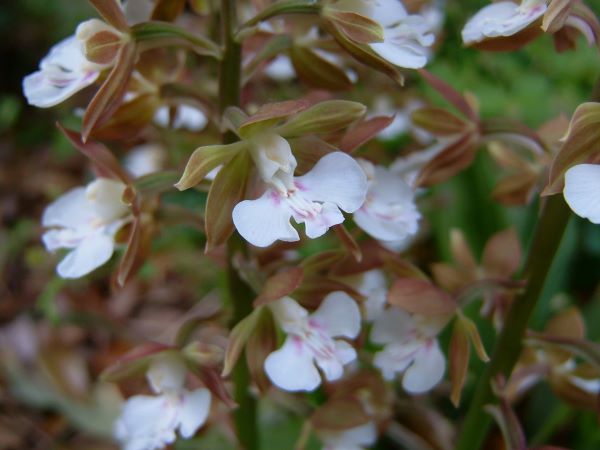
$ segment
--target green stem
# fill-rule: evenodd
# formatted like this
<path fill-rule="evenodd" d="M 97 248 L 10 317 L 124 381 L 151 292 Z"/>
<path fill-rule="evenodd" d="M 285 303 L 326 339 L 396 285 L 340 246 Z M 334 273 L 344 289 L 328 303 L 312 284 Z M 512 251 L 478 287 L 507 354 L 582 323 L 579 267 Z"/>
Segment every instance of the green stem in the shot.
<path fill-rule="evenodd" d="M 221 27 L 223 50 L 223 56 L 219 69 L 219 109 L 221 114 L 230 106 L 239 106 L 240 102 L 241 78 L 241 44 L 234 39 L 237 31 L 237 13 L 235 0 L 221 0 Z M 245 358 L 240 358 L 232 372 L 232 380 L 234 384 L 234 398 L 238 406 L 233 412 L 233 416 L 236 433 L 241 449 L 248 450 L 255 450 L 259 449 L 256 411 L 257 407 L 256 400 L 250 392 L 250 377 Z M 245 244 L 238 235 L 234 234 L 229 240 L 227 251 L 228 258 L 227 271 L 227 279 L 228 295 L 233 308 L 233 314 L 232 327 L 252 312 L 253 291 L 240 277 L 238 272 L 233 263 L 235 255 L 246 252 Z M 229 133 L 223 136 L 223 143 L 231 143 L 236 137 Z"/>
<path fill-rule="evenodd" d="M 523 294 L 515 299 L 508 313 L 506 320 L 495 347 L 491 360 L 480 379 L 466 417 L 456 448 L 458 450 L 476 450 L 480 448 L 492 422 L 492 417 L 483 412 L 484 405 L 494 402 L 491 381 L 498 375 L 509 376 L 520 355 L 522 348 L 522 340 L 531 315 L 542 292 L 546 278 L 571 214 L 561 194 L 546 199 L 534 233 L 522 277 L 527 281 L 527 286 Z"/>

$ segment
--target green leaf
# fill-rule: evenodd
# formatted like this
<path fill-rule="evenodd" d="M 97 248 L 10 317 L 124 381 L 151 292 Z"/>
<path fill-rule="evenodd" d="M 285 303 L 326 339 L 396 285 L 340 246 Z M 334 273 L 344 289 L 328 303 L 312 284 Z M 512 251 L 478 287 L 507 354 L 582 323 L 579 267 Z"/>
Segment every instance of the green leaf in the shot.
<path fill-rule="evenodd" d="M 287 138 L 298 137 L 310 134 L 326 134 L 338 131 L 363 117 L 366 112 L 366 107 L 361 103 L 343 100 L 331 100 L 319 103 L 297 114 L 282 125 L 274 129 L 274 132 Z"/>
<path fill-rule="evenodd" d="M 221 51 L 219 46 L 204 36 L 194 34 L 184 29 L 177 25 L 165 22 L 151 21 L 134 25 L 131 30 L 132 35 L 134 39 L 139 45 L 141 51 L 159 47 L 176 46 L 180 46 L 188 48 L 200 55 L 209 56 L 219 59 L 221 58 Z"/>
<path fill-rule="evenodd" d="M 600 146 L 600 103 L 587 102 L 581 105 L 577 108 L 571 120 L 564 144 L 554 160 L 550 169 L 549 182 L 542 195 L 551 195 L 559 192 L 563 189 L 564 174 L 570 167 L 583 162 L 592 155 L 597 153 Z"/>
<path fill-rule="evenodd" d="M 106 79 L 89 104 L 83 117 L 82 132 L 82 141 L 86 142 L 93 130 L 100 125 L 106 122 L 120 105 L 125 92 L 135 63 L 136 47 L 134 43 L 130 42 L 122 46 L 117 57 L 115 64 Z"/>
<path fill-rule="evenodd" d="M 208 197 L 206 208 L 206 232 L 207 238 L 206 251 L 210 251 L 213 248 L 226 242 L 234 229 L 232 217 L 232 211 L 236 204 L 243 200 L 250 171 L 251 165 L 251 158 L 249 152 L 239 152 L 229 163 L 220 170 L 212 184 Z"/>
<path fill-rule="evenodd" d="M 380 23 L 370 18 L 355 12 L 349 11 L 340 11 L 333 8 L 325 8 L 323 14 L 326 20 L 330 21 L 346 38 L 359 44 L 375 43 L 384 41 L 384 31 Z"/>
<path fill-rule="evenodd" d="M 200 147 L 193 152 L 185 167 L 184 172 L 180 179 L 175 185 L 176 189 L 183 190 L 188 189 L 200 183 L 210 171 L 222 164 L 225 164 L 246 147 L 244 141 L 231 144 L 223 145 L 216 145 Z"/>
<path fill-rule="evenodd" d="M 301 46 L 293 46 L 290 53 L 291 60 L 298 77 L 308 85 L 329 90 L 346 90 L 352 88 L 353 84 L 351 80 L 342 68 L 322 57 L 317 53 L 309 48 Z"/>

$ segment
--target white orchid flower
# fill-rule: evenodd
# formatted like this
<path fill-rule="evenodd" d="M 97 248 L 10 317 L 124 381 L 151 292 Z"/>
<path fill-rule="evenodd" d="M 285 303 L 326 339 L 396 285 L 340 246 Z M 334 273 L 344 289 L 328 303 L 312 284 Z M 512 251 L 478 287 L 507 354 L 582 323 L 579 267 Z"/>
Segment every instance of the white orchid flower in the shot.
<path fill-rule="evenodd" d="M 147 377 L 152 390 L 159 395 L 151 396 L 140 395 L 129 398 L 126 402 L 119 417 L 114 426 L 114 436 L 121 443 L 124 450 L 156 450 L 164 448 L 175 441 L 177 437 L 177 432 L 184 438 L 191 438 L 207 419 L 210 410 L 211 398 L 209 391 L 203 387 L 190 392 L 184 388 L 186 369 L 185 365 L 181 359 L 168 353 L 157 356 L 152 363 L 147 373 Z"/>
<path fill-rule="evenodd" d="M 414 191 L 399 175 L 381 166 L 376 166 L 365 160 L 359 160 L 368 177 L 369 185 L 365 202 L 354 214 L 354 219 L 358 226 L 376 239 L 383 241 L 392 241 L 397 242 L 407 240 L 418 232 L 418 223 L 421 217 L 416 207 L 414 199 Z"/>
<path fill-rule="evenodd" d="M 340 210 L 350 213 L 355 212 L 363 204 L 367 189 L 367 178 L 357 162 L 347 154 L 340 152 L 333 152 L 320 159 L 311 171 L 300 177 L 290 177 L 296 162 L 292 155 L 287 153 L 288 144 L 274 137 L 276 145 L 262 150 L 262 156 L 252 152 L 260 174 L 270 186 L 259 199 L 242 201 L 236 205 L 233 211 L 233 221 L 238 231 L 247 241 L 256 246 L 265 247 L 278 240 L 289 241 L 299 241 L 299 235 L 290 222 L 292 216 L 297 223 L 305 223 L 306 235 L 310 238 L 321 237 L 331 226 L 343 223 L 344 217 Z"/>
<path fill-rule="evenodd" d="M 286 339 L 282 347 L 268 356 L 264 365 L 265 371 L 275 386 L 288 391 L 313 391 L 322 383 L 318 368 L 329 382 L 342 378 L 344 366 L 357 358 L 356 350 L 347 342 L 335 337 L 355 338 L 360 330 L 360 313 L 356 302 L 344 292 L 338 291 L 327 295 L 317 310 L 310 314 L 292 298 L 285 297 L 269 305 L 278 324 L 287 335 Z"/>
<path fill-rule="evenodd" d="M 521 4 L 517 4 L 511 1 L 502 1 L 490 4 L 482 9 L 469 20 L 462 31 L 462 37 L 465 44 L 471 44 L 480 42 L 488 38 L 503 37 L 512 36 L 526 28 L 533 23 L 543 15 L 547 9 L 547 0 L 524 0 Z"/>
<path fill-rule="evenodd" d="M 353 0 L 343 0 L 336 3 L 336 9 L 353 11 L 366 16 L 377 22 L 382 26 L 384 33 L 384 38 L 383 42 L 372 43 L 368 44 L 371 49 L 384 59 L 397 66 L 412 69 L 422 68 L 426 65 L 429 52 L 428 48 L 434 43 L 435 37 L 427 20 L 422 15 L 409 15 L 400 0 L 368 0 L 360 2 Z"/>
<path fill-rule="evenodd" d="M 441 351 L 436 337 L 446 322 L 446 318 L 429 318 L 416 315 L 412 315 L 397 307 L 390 308 L 374 322 L 371 334 L 371 340 L 376 343 L 385 345 L 383 349 L 375 354 L 374 365 L 380 369 L 384 378 L 390 380 L 394 379 L 398 373 L 404 373 L 402 381 L 403 388 L 408 392 L 416 394 L 425 392 L 433 388 L 443 378 L 446 363 L 444 355 Z"/>
<path fill-rule="evenodd" d="M 131 175 L 136 178 L 160 171 L 166 158 L 165 150 L 161 145 L 150 143 L 134 147 L 126 156 L 123 163 L 124 166 Z"/>
<path fill-rule="evenodd" d="M 88 61 L 85 56 L 82 42 L 75 36 L 70 36 L 52 47 L 48 55 L 41 60 L 39 70 L 23 78 L 23 92 L 29 104 L 43 109 L 57 105 L 96 81 L 103 66 Z"/>
<path fill-rule="evenodd" d="M 374 422 L 369 422 L 365 424 L 355 427 L 349 429 L 336 432 L 319 432 L 318 435 L 324 445 L 323 450 L 362 450 L 374 444 L 377 439 L 377 430 Z"/>
<path fill-rule="evenodd" d="M 578 215 L 589 220 L 595 224 L 600 224 L 600 164 L 580 164 L 572 167 L 565 172 L 565 184 L 563 192 L 565 200 L 572 210 Z"/>
<path fill-rule="evenodd" d="M 183 104 L 176 107 L 174 118 L 172 125 L 173 129 L 185 129 L 189 131 L 200 131 L 204 129 L 208 123 L 208 119 L 202 110 L 192 106 Z M 153 122 L 162 127 L 169 127 L 170 123 L 170 114 L 168 106 L 162 106 L 156 111 Z"/>
<path fill-rule="evenodd" d="M 66 38 L 53 46 L 47 56 L 41 60 L 39 70 L 25 77 L 22 84 L 24 94 L 29 104 L 42 108 L 48 108 L 61 103 L 83 89 L 93 84 L 98 78 L 101 71 L 113 65 L 113 61 L 92 62 L 86 58 L 85 47 L 85 42 L 95 34 L 105 32 L 128 39 L 124 34 L 101 20 L 95 18 L 80 23 L 75 34 Z M 128 22 L 131 25 L 148 20 L 154 7 L 154 0 L 130 0 L 123 3 L 122 7 Z"/>
<path fill-rule="evenodd" d="M 296 73 L 290 58 L 289 56 L 282 54 L 277 56 L 265 67 L 264 72 L 268 77 L 276 81 L 284 82 L 292 80 L 296 78 Z"/>
<path fill-rule="evenodd" d="M 122 226 L 131 220 L 130 210 L 121 199 L 126 186 L 121 182 L 105 178 L 99 178 L 85 187 L 77 187 L 64 194 L 48 206 L 43 213 L 42 222 L 43 227 L 53 227 L 42 236 L 42 240 L 48 251 L 54 251 L 61 248 L 72 249 L 57 266 L 57 273 L 64 278 L 78 278 L 89 273 L 109 260 L 113 253 L 115 245 L 114 239 L 117 232 Z"/>

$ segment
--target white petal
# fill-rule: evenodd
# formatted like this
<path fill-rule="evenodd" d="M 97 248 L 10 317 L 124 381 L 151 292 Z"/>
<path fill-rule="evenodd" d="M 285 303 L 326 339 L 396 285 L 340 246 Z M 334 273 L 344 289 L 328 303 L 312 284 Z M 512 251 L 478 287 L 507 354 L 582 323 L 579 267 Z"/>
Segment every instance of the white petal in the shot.
<path fill-rule="evenodd" d="M 278 135 L 271 133 L 266 133 L 255 137 L 250 140 L 250 147 L 252 157 L 260 175 L 264 182 L 283 189 L 288 189 L 292 187 L 293 173 L 298 163 L 292 153 L 291 148 L 287 140 Z"/>
<path fill-rule="evenodd" d="M 183 388 L 187 370 L 182 358 L 177 355 L 170 352 L 163 352 L 152 358 L 151 364 L 146 373 L 147 380 L 155 393 L 160 393 L 168 391 L 177 391 Z"/>
<path fill-rule="evenodd" d="M 83 54 L 82 46 L 75 36 L 70 36 L 53 47 L 49 53 L 40 63 L 40 70 L 27 76 L 23 80 L 23 92 L 29 104 L 44 108 L 57 105 L 79 91 L 92 84 L 99 77 L 99 70 L 92 70 L 93 65 L 86 60 Z"/>
<path fill-rule="evenodd" d="M 407 392 L 418 394 L 428 391 L 438 384 L 443 377 L 445 369 L 445 358 L 439 347 L 437 340 L 429 340 L 427 343 L 415 356 L 413 364 L 407 369 L 404 375 L 402 385 Z"/>
<path fill-rule="evenodd" d="M 463 40 L 466 44 L 480 42 L 486 38 L 490 38 L 502 36 L 511 36 L 524 29 L 544 14 L 547 8 L 545 1 L 533 2 L 531 8 L 523 8 L 513 2 L 507 1 L 501 1 L 487 6 L 482 9 L 469 20 L 462 31 Z"/>
<path fill-rule="evenodd" d="M 322 381 L 318 371 L 313 362 L 313 355 L 308 350 L 300 338 L 293 336 L 289 336 L 282 347 L 278 350 L 272 353 L 266 358 L 264 366 L 269 379 L 279 388 L 289 391 L 312 391 L 318 387 Z"/>
<path fill-rule="evenodd" d="M 354 347 L 349 343 L 345 341 L 341 340 L 335 340 L 335 349 L 336 357 L 340 363 L 344 366 L 357 359 L 357 353 Z"/>
<path fill-rule="evenodd" d="M 177 407 L 178 403 L 173 397 L 161 396 L 134 396 L 127 400 L 123 408 L 121 415 L 115 425 L 114 433 L 116 438 L 122 443 L 127 450 L 149 450 L 162 449 L 168 444 L 172 443 L 176 440 L 175 428 L 177 420 Z"/>
<path fill-rule="evenodd" d="M 122 217 L 127 214 L 129 210 L 128 206 L 123 203 L 122 197 L 126 187 L 122 182 L 106 178 L 98 178 L 86 186 L 86 196 L 93 208 L 97 217 L 104 223 L 110 223 Z"/>
<path fill-rule="evenodd" d="M 297 232 L 290 223 L 292 213 L 287 203 L 276 190 L 268 189 L 260 198 L 253 200 L 246 200 L 239 203 L 234 207 L 232 215 L 234 224 L 236 228 L 242 237 L 252 244 L 259 247 L 265 247 L 270 245 L 277 240 L 290 241 L 295 241 L 299 240 L 299 236 Z"/>
<path fill-rule="evenodd" d="M 125 157 L 123 165 L 131 175 L 136 178 L 152 173 L 160 171 L 162 167 L 166 157 L 165 151 L 161 145 L 155 144 L 145 144 L 136 147 L 129 152 Z"/>
<path fill-rule="evenodd" d="M 360 331 L 360 312 L 357 304 L 349 295 L 341 291 L 336 291 L 327 295 L 319 307 L 310 317 L 310 323 L 325 331 L 329 336 L 334 337 L 341 336 L 353 339 L 357 336 Z"/>
<path fill-rule="evenodd" d="M 375 7 L 371 10 L 370 18 L 380 23 L 383 27 L 387 27 L 393 25 L 407 16 L 407 13 L 400 0 L 377 0 L 375 3 Z"/>
<path fill-rule="evenodd" d="M 50 253 L 62 248 L 73 249 L 80 245 L 82 241 L 90 236 L 90 234 L 94 234 L 94 232 L 87 229 L 81 229 L 64 228 L 60 229 L 52 229 L 46 232 L 42 236 L 42 241 L 44 245 Z"/>
<path fill-rule="evenodd" d="M 208 416 L 210 410 L 211 398 L 210 392 L 206 389 L 201 388 L 190 392 L 185 391 L 179 413 L 179 419 L 180 423 L 179 430 L 182 437 L 187 439 L 193 436 L 196 432 L 205 422 Z"/>
<path fill-rule="evenodd" d="M 269 306 L 277 322 L 282 329 L 287 332 L 297 329 L 299 324 L 303 323 L 308 314 L 308 312 L 294 300 L 289 297 L 284 297 L 269 304 Z"/>
<path fill-rule="evenodd" d="M 341 362 L 336 358 L 332 357 L 325 358 L 315 355 L 315 361 L 318 367 L 320 368 L 324 375 L 326 380 L 331 381 L 335 381 L 341 378 L 343 374 L 343 366 Z M 354 357 L 357 355 L 354 353 Z"/>
<path fill-rule="evenodd" d="M 344 217 L 337 206 L 332 203 L 323 203 L 321 209 L 321 211 L 313 216 L 304 217 L 294 214 L 294 219 L 299 223 L 303 222 L 305 225 L 305 230 L 307 237 L 314 239 L 324 235 L 330 227 L 341 223 L 344 221 Z"/>
<path fill-rule="evenodd" d="M 392 42 L 383 42 L 379 43 L 372 43 L 368 45 L 384 59 L 397 66 L 412 69 L 423 68 L 427 62 L 427 58 L 425 49 L 421 47 L 405 46 L 395 44 Z"/>
<path fill-rule="evenodd" d="M 400 343 L 392 343 L 385 346 L 384 349 L 376 353 L 373 360 L 373 364 L 381 371 L 384 378 L 388 380 L 393 380 L 397 373 L 403 372 L 413 361 L 414 357 L 422 346 L 422 342 L 415 340 L 407 340 Z"/>
<path fill-rule="evenodd" d="M 369 446 L 375 443 L 377 436 L 377 430 L 374 422 L 368 422 L 368 423 L 342 431 L 336 432 L 318 433 L 325 444 L 325 450 L 348 450 L 361 449 L 365 446 Z"/>
<path fill-rule="evenodd" d="M 386 313 L 381 316 L 374 322 L 370 337 L 373 342 L 381 344 L 385 344 L 404 341 L 411 336 L 415 329 L 413 317 L 405 311 L 397 307 L 393 307 L 386 310 Z"/>
<path fill-rule="evenodd" d="M 413 190 L 399 175 L 381 166 L 377 166 L 374 170 L 373 180 L 369 188 L 365 203 L 354 215 L 355 222 L 364 230 L 374 238 L 384 241 L 403 241 L 417 233 L 419 220 L 421 216 L 416 207 Z"/>
<path fill-rule="evenodd" d="M 42 226 L 47 227 L 59 227 L 78 228 L 87 227 L 91 221 L 95 216 L 95 212 L 85 194 L 86 187 L 77 187 L 65 193 L 48 205 L 44 211 L 42 218 Z"/>
<path fill-rule="evenodd" d="M 565 181 L 564 194 L 565 200 L 573 211 L 578 215 L 589 220 L 595 224 L 600 224 L 600 164 L 581 164 L 571 167 L 565 174 Z"/>
<path fill-rule="evenodd" d="M 173 123 L 173 127 L 176 129 L 186 129 L 190 131 L 199 131 L 205 128 L 208 122 L 207 118 L 203 111 L 197 108 L 185 104 L 178 107 Z"/>
<path fill-rule="evenodd" d="M 102 265 L 109 260 L 113 253 L 114 249 L 113 238 L 101 233 L 97 233 L 81 241 L 79 245 L 66 255 L 57 266 L 57 274 L 63 278 L 72 279 L 81 277 L 91 272 Z"/>
<path fill-rule="evenodd" d="M 264 70 L 264 72 L 266 75 L 274 80 L 281 81 L 288 81 L 294 79 L 296 76 L 296 74 L 290 59 L 287 55 L 279 55 L 272 60 Z"/>
<path fill-rule="evenodd" d="M 311 171 L 304 175 L 295 179 L 295 183 L 304 196 L 314 201 L 334 203 L 343 210 L 350 213 L 356 211 L 364 202 L 367 189 L 367 178 L 360 166 L 351 156 L 341 152 L 334 152 L 326 155 L 318 161 Z"/>

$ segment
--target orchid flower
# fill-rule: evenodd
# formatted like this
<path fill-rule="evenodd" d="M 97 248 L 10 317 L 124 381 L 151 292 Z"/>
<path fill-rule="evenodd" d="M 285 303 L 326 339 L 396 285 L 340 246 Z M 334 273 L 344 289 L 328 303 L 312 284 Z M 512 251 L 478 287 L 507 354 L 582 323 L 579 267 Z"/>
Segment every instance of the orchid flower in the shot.
<path fill-rule="evenodd" d="M 177 356 L 166 353 L 155 357 L 146 375 L 155 396 L 138 395 L 130 398 L 126 401 L 121 414 L 114 426 L 114 436 L 123 446 L 123 450 L 155 450 L 164 448 L 176 440 L 177 432 L 184 438 L 191 438 L 207 419 L 210 409 L 211 399 L 209 391 L 203 387 L 190 392 L 184 388 L 186 369 L 184 362 Z"/>
<path fill-rule="evenodd" d="M 52 47 L 48 55 L 41 60 L 39 70 L 23 78 L 23 92 L 29 104 L 43 109 L 57 105 L 96 81 L 104 66 L 87 61 L 84 53 L 83 44 L 76 36 L 70 36 Z"/>
<path fill-rule="evenodd" d="M 124 162 L 124 166 L 131 175 L 136 178 L 160 171 L 163 165 L 166 155 L 164 148 L 161 145 L 149 143 L 134 147 L 126 156 Z"/>
<path fill-rule="evenodd" d="M 292 298 L 285 297 L 269 305 L 276 321 L 287 336 L 282 347 L 268 356 L 265 361 L 264 368 L 269 378 L 277 387 L 289 391 L 313 391 L 322 383 L 317 366 L 328 381 L 334 381 L 342 377 L 344 366 L 357 358 L 356 350 L 348 342 L 335 337 L 355 338 L 360 330 L 360 311 L 354 300 L 344 292 L 337 291 L 327 295 L 317 310 L 310 314 Z"/>
<path fill-rule="evenodd" d="M 201 131 L 206 127 L 208 120 L 203 111 L 192 106 L 183 104 L 178 106 L 177 106 L 172 126 L 175 129 L 185 129 L 191 131 Z M 154 123 L 165 128 L 169 126 L 170 122 L 169 111 L 169 106 L 163 106 L 158 109 L 154 117 Z"/>
<path fill-rule="evenodd" d="M 382 27 L 384 32 L 383 42 L 372 43 L 368 44 L 371 49 L 384 59 L 397 66 L 412 69 L 422 68 L 426 65 L 428 57 L 428 48 L 434 44 L 435 37 L 427 20 L 422 15 L 409 15 L 403 5 L 401 1 L 383 0 L 369 0 L 362 2 L 357 2 L 353 0 L 342 0 L 336 4 L 336 8 L 350 10 L 364 15 L 379 23 Z"/>
<path fill-rule="evenodd" d="M 405 241 L 418 232 L 418 222 L 421 216 L 416 207 L 414 200 L 414 193 L 412 189 L 400 176 L 381 166 L 376 166 L 365 160 L 360 160 L 361 165 L 365 171 L 369 184 L 365 202 L 354 214 L 354 219 L 357 225 L 373 237 L 382 241 Z"/>
<path fill-rule="evenodd" d="M 490 4 L 482 9 L 469 20 L 462 31 L 462 36 L 464 43 L 468 45 L 480 42 L 488 38 L 503 37 L 512 36 L 526 28 L 537 20 L 544 14 L 547 9 L 547 0 L 524 0 L 520 5 L 509 1 L 502 1 Z"/>
<path fill-rule="evenodd" d="M 41 60 L 39 70 L 25 77 L 22 84 L 24 94 L 29 104 L 42 108 L 48 108 L 61 103 L 83 89 L 93 84 L 98 78 L 102 70 L 112 67 L 116 52 L 104 52 L 99 60 L 90 60 L 86 54 L 86 42 L 95 35 L 112 35 L 117 40 L 127 40 L 127 36 L 110 25 L 98 19 L 90 19 L 79 24 L 75 34 L 66 38 L 53 46 L 47 56 Z M 128 0 L 122 5 L 128 24 L 132 25 L 149 19 L 155 3 L 151 0 Z M 107 56 L 112 60 L 104 60 Z"/>
<path fill-rule="evenodd" d="M 129 209 L 121 200 L 126 186 L 121 182 L 105 178 L 99 178 L 84 187 L 78 187 L 69 191 L 47 206 L 43 214 L 42 221 L 43 227 L 53 227 L 42 236 L 43 242 L 48 251 L 54 251 L 60 248 L 72 249 L 57 266 L 57 273 L 64 278 L 78 278 L 89 273 L 109 260 L 113 253 L 115 245 L 115 235 L 120 228 L 131 220 Z"/>
<path fill-rule="evenodd" d="M 292 154 L 287 141 L 279 136 L 268 135 L 258 138 L 254 138 L 251 151 L 261 177 L 269 186 L 262 196 L 254 200 L 246 200 L 237 204 L 233 210 L 233 221 L 238 231 L 247 241 L 256 246 L 265 247 L 278 240 L 289 241 L 299 241 L 299 235 L 290 222 L 292 216 L 297 223 L 304 223 L 306 227 L 306 235 L 310 238 L 321 237 L 331 226 L 343 223 L 344 217 L 340 210 L 350 213 L 355 212 L 363 204 L 367 188 L 367 181 L 365 175 L 356 161 L 346 153 L 336 152 L 328 154 L 319 160 L 312 170 L 300 177 L 293 177 L 296 161 Z"/>
<path fill-rule="evenodd" d="M 377 439 L 377 430 L 374 422 L 366 422 L 368 423 L 345 430 L 334 432 L 330 431 L 326 432 L 323 431 L 318 433 L 319 438 L 321 439 L 324 445 L 323 450 L 362 450 L 374 444 Z"/>
<path fill-rule="evenodd" d="M 589 220 L 595 224 L 600 224 L 600 164 L 580 164 L 572 167 L 565 173 L 565 185 L 563 193 L 565 200 L 572 210 L 578 215 Z"/>
<path fill-rule="evenodd" d="M 374 322 L 371 334 L 371 340 L 376 343 L 385 345 L 383 349 L 375 354 L 374 365 L 380 369 L 384 378 L 390 380 L 394 379 L 397 373 L 404 373 L 402 383 L 403 388 L 408 392 L 416 394 L 428 391 L 434 387 L 443 377 L 445 369 L 445 359 L 437 340 L 437 336 L 446 322 L 446 317 L 428 317 L 412 315 L 397 307 L 391 307 Z"/>

